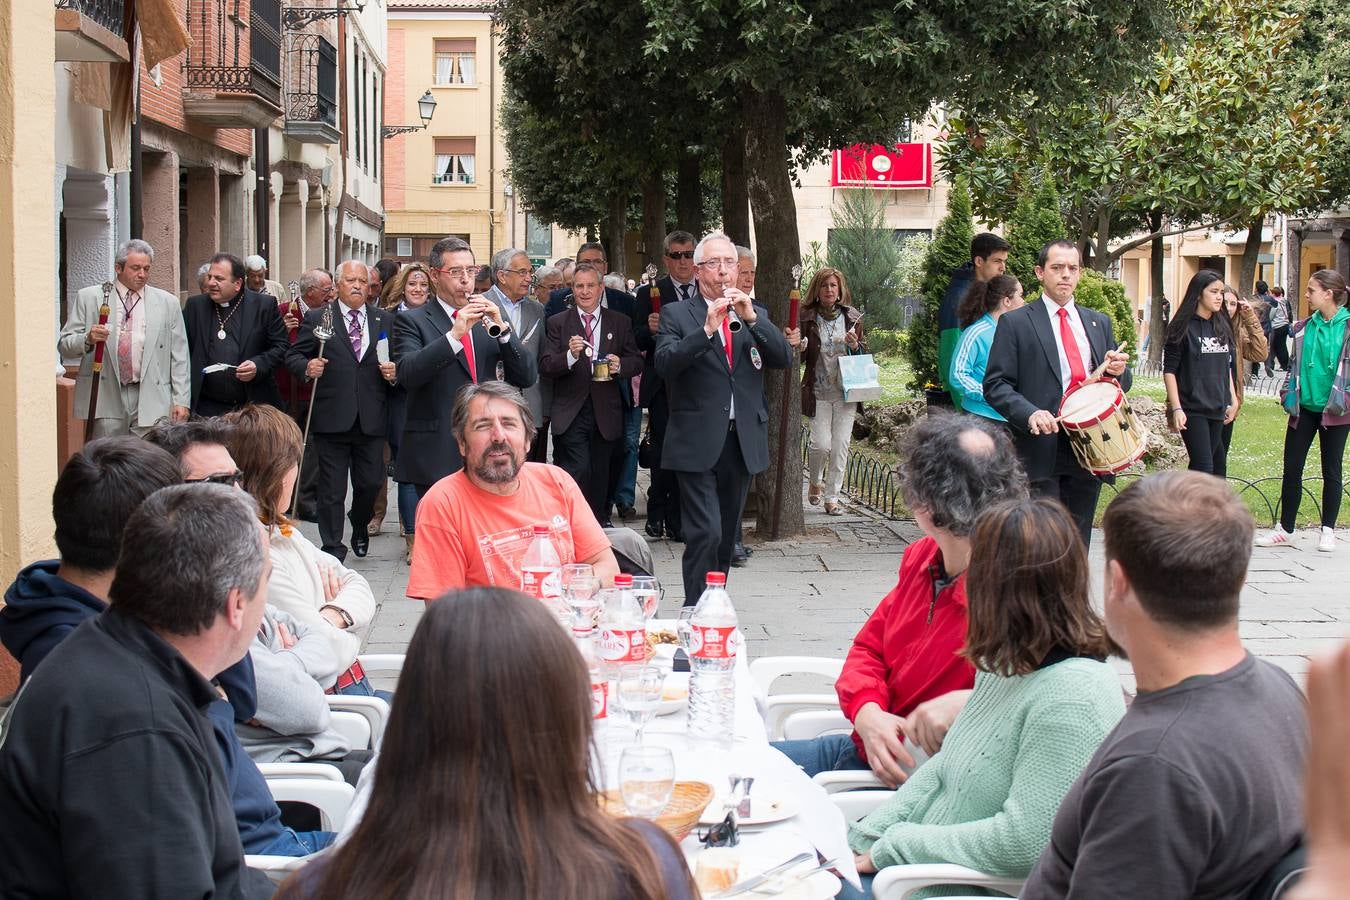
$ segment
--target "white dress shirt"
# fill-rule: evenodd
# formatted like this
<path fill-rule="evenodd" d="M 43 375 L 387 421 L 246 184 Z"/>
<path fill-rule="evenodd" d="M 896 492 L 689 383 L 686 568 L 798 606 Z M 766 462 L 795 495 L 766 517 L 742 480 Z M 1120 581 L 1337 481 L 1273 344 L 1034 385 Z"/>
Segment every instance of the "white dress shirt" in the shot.
<path fill-rule="evenodd" d="M 436 300 L 453 323 L 457 316 L 459 310 L 436 295 Z M 463 348 L 463 343 L 452 335 L 453 327 L 452 323 L 452 330 L 446 332 L 446 339 L 454 351 L 458 354 Z M 510 332 L 505 332 L 497 338 L 499 343 L 505 345 L 510 341 Z M 484 320 L 488 319 L 485 315 Z"/>
<path fill-rule="evenodd" d="M 599 349 L 602 326 L 602 314 L 603 306 L 597 308 L 589 315 L 593 315 L 593 332 L 591 342 L 592 360 L 600 359 L 600 353 Z M 586 314 L 578 305 L 575 309 L 582 328 L 581 336 L 585 337 L 586 331 Z M 569 349 L 567 356 L 567 361 L 569 369 L 579 360 Z M 611 376 L 618 374 L 611 372 Z"/>
<path fill-rule="evenodd" d="M 1062 390 L 1067 391 L 1070 384 L 1071 369 L 1061 334 L 1059 310 L 1060 306 L 1047 296 L 1042 294 L 1042 304 L 1049 319 L 1057 350 L 1061 378 Z M 1074 300 L 1071 298 L 1063 307 L 1068 313 L 1068 321 L 1080 354 L 1084 373 L 1089 375 L 1093 369 L 1090 343 Z"/>
<path fill-rule="evenodd" d="M 361 334 L 361 341 L 359 349 L 356 354 L 358 360 L 363 359 L 370 345 L 370 339 L 367 310 L 365 305 L 353 310 L 339 301 L 338 306 L 342 313 L 340 326 L 341 338 L 351 346 L 350 336 L 351 314 L 354 310 L 357 314 L 357 320 L 360 324 Z"/>

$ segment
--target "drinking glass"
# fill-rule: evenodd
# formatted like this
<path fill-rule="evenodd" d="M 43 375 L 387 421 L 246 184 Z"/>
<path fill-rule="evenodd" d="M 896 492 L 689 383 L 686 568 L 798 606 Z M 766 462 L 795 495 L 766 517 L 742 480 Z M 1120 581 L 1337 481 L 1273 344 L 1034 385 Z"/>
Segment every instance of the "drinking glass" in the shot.
<path fill-rule="evenodd" d="M 659 815 L 669 802 L 675 783 L 675 763 L 672 751 L 664 747 L 633 746 L 622 750 L 619 763 L 620 793 L 625 806 L 630 814 L 637 817 L 652 819 Z"/>
<path fill-rule="evenodd" d="M 650 621 L 658 610 L 663 593 L 659 580 L 653 576 L 638 575 L 633 577 L 632 593 L 642 609 L 644 621 Z"/>
<path fill-rule="evenodd" d="M 594 569 L 592 565 L 584 563 L 573 563 L 562 566 L 561 575 L 561 581 L 564 591 L 573 578 L 594 576 Z"/>
<path fill-rule="evenodd" d="M 693 640 L 692 619 L 696 606 L 685 606 L 680 609 L 676 626 L 676 631 L 679 645 L 685 652 L 687 656 L 692 656 L 693 648 Z"/>
<path fill-rule="evenodd" d="M 564 572 L 564 597 L 573 617 L 573 621 L 576 626 L 584 628 L 594 628 L 598 619 L 602 604 L 599 596 L 600 590 L 600 580 L 593 575 L 573 574 L 569 580 Z"/>
<path fill-rule="evenodd" d="M 641 745 L 645 727 L 655 714 L 660 704 L 666 674 L 658 667 L 645 665 L 627 665 L 619 668 L 616 696 L 619 713 L 636 727 L 636 742 Z"/>

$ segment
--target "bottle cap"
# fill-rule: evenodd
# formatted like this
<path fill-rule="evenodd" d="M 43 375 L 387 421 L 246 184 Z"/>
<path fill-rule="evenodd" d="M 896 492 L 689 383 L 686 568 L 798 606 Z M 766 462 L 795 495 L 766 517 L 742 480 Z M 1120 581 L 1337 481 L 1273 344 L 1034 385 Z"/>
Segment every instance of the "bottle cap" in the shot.
<path fill-rule="evenodd" d="M 706 578 L 706 585 L 724 587 L 726 584 L 727 574 L 719 571 L 708 572 Z"/>
<path fill-rule="evenodd" d="M 533 529 L 534 536 L 547 536 L 551 535 L 551 528 L 547 525 L 536 524 Z"/>
<path fill-rule="evenodd" d="M 625 573 L 619 573 L 614 578 L 613 584 L 615 588 L 631 588 L 633 584 L 633 575 Z"/>

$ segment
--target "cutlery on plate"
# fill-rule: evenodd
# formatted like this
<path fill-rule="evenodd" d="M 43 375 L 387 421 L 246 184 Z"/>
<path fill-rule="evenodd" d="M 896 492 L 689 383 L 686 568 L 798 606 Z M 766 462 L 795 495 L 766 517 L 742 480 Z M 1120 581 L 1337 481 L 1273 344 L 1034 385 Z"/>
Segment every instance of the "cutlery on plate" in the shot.
<path fill-rule="evenodd" d="M 771 880 L 776 876 L 804 862 L 810 862 L 813 854 L 809 852 L 803 852 L 784 862 L 771 868 L 760 874 L 744 880 L 715 895 L 716 898 L 728 898 L 746 893 Z"/>

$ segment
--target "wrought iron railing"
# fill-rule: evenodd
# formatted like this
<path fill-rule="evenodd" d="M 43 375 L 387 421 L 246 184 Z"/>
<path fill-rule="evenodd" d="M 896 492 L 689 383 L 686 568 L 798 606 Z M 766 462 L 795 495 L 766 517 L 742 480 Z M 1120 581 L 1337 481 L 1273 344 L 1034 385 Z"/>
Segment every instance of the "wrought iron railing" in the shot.
<path fill-rule="evenodd" d="M 337 121 L 336 73 L 337 69 L 336 50 L 333 44 L 321 35 L 301 32 L 288 34 L 288 89 L 286 117 L 289 121 L 322 122 L 336 127 Z"/>
<path fill-rule="evenodd" d="M 253 93 L 280 107 L 280 0 L 190 0 L 186 5 L 186 24 L 193 43 L 186 51 L 183 65 L 185 84 L 189 89 L 205 89 L 218 93 Z"/>
<path fill-rule="evenodd" d="M 1286 374 L 1282 371 L 1268 376 L 1262 367 L 1257 375 L 1252 375 L 1250 370 L 1251 364 L 1244 361 L 1242 372 L 1244 379 L 1244 392 L 1248 394 L 1277 397 L 1286 380 Z M 1144 360 L 1132 362 L 1132 371 L 1136 376 L 1161 378 L 1163 374 L 1162 364 Z"/>
<path fill-rule="evenodd" d="M 450 174 L 433 175 L 432 180 L 434 184 L 474 184 L 474 178 L 466 173 L 448 173 Z"/>
<path fill-rule="evenodd" d="M 125 0 L 55 0 L 55 8 L 77 11 L 118 36 L 123 36 L 125 17 Z"/>

